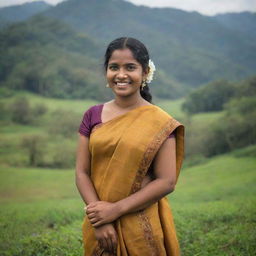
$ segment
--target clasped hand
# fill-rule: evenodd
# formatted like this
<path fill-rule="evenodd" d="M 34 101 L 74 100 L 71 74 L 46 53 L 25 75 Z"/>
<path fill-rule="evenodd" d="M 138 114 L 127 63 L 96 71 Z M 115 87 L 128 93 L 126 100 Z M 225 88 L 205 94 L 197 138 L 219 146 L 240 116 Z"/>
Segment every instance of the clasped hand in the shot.
<path fill-rule="evenodd" d="M 87 205 L 86 209 L 86 213 L 89 220 L 93 227 L 98 227 L 104 224 L 113 222 L 115 220 L 120 217 L 121 213 L 119 208 L 117 204 L 104 201 L 96 201 L 98 202 L 94 202 Z"/>

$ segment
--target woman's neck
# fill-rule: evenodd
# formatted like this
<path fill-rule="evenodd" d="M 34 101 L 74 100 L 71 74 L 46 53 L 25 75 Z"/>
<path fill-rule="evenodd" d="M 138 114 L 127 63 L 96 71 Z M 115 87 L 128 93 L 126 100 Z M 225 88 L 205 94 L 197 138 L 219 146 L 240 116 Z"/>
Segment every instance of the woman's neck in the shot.
<path fill-rule="evenodd" d="M 121 109 L 130 109 L 138 107 L 143 105 L 147 105 L 148 102 L 143 99 L 140 95 L 138 97 L 136 94 L 136 97 L 126 97 L 128 98 L 122 97 L 116 97 L 113 101 L 114 104 Z"/>

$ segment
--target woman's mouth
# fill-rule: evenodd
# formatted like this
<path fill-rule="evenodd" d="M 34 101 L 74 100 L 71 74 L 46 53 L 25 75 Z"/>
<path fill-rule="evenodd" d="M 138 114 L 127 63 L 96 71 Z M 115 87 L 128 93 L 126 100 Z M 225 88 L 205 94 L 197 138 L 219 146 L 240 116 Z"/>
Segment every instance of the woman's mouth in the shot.
<path fill-rule="evenodd" d="M 115 82 L 115 84 L 119 87 L 125 87 L 129 85 L 130 84 L 132 83 L 130 82 Z"/>

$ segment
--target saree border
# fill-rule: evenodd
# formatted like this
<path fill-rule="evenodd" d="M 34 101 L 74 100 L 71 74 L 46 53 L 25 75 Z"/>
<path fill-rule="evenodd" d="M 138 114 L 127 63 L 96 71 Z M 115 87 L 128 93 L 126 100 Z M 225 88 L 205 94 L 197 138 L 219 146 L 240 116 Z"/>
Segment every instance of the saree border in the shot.
<path fill-rule="evenodd" d="M 95 250 L 93 252 L 92 256 L 102 256 L 104 252 L 105 251 L 101 248 L 99 247 L 101 246 L 96 246 Z"/>
<path fill-rule="evenodd" d="M 180 125 L 180 123 L 174 119 L 172 117 L 164 126 L 161 130 L 153 139 L 148 146 L 144 154 L 141 162 L 136 176 L 133 183 L 131 190 L 131 194 L 137 192 L 141 187 L 142 182 L 154 157 L 161 145 L 168 136 L 170 132 Z M 153 234 L 153 230 L 149 219 L 144 210 L 140 210 L 136 215 L 138 216 L 140 225 L 144 233 L 144 238 L 148 245 L 151 250 L 152 256 L 159 256 L 159 249 L 154 239 Z"/>

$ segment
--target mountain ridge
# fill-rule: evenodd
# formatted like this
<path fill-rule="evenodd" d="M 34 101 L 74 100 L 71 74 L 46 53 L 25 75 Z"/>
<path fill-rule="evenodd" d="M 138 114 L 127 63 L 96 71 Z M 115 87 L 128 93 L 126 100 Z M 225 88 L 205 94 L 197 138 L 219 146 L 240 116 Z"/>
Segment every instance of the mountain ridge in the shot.
<path fill-rule="evenodd" d="M 26 22 L 28 30 L 24 30 L 25 35 L 30 35 L 32 30 L 40 30 L 46 38 L 53 38 L 54 47 L 63 47 L 63 54 L 72 55 L 75 47 L 77 50 L 76 54 L 86 55 L 93 50 L 93 63 L 103 61 L 104 52 L 107 45 L 112 39 L 122 36 L 128 36 L 135 37 L 145 43 L 157 68 L 156 75 L 152 85 L 152 90 L 158 97 L 169 98 L 181 97 L 193 88 L 217 79 L 240 80 L 254 74 L 256 69 L 256 47 L 253 40 L 246 33 L 252 34 L 254 24 L 250 27 L 249 32 L 243 32 L 239 27 L 236 29 L 232 27 L 236 20 L 232 13 L 231 18 L 222 20 L 224 16 L 209 17 L 196 12 L 188 12 L 173 8 L 151 8 L 143 6 L 137 6 L 129 2 L 120 0 L 69 0 L 50 7 L 36 14 Z M 63 40 L 61 34 L 56 31 L 56 35 L 48 33 L 51 29 L 46 21 L 40 22 L 40 17 L 54 19 L 63 25 L 58 25 L 66 34 Z M 97 44 L 95 48 L 86 43 L 83 50 L 80 38 L 78 44 L 72 41 L 72 37 L 76 38 L 75 34 L 84 36 Z M 245 16 L 243 24 L 250 24 L 254 19 L 253 14 L 241 13 Z M 18 33 L 19 23 L 15 23 L 7 33 Z M 16 40 L 14 34 L 5 34 L 8 40 Z M 35 40 L 42 40 L 43 37 L 35 37 Z M 29 47 L 36 47 L 37 41 Z M 18 38 L 16 43 L 22 43 L 22 36 L 20 42 Z M 65 28 L 66 24 L 72 30 Z M 28 50 L 24 48 L 20 52 Z M 87 77 L 94 77 L 93 74 Z M 55 26 L 54 21 L 51 26 Z M 157 83 L 159 87 L 153 85 Z"/>

